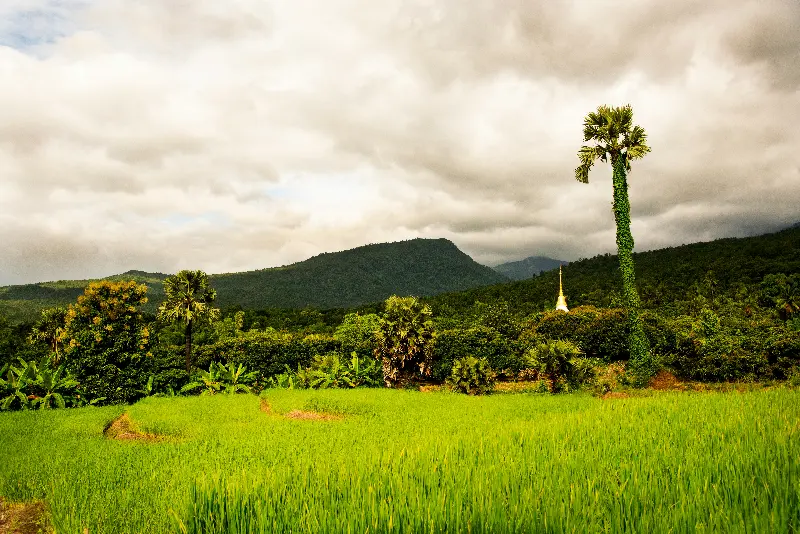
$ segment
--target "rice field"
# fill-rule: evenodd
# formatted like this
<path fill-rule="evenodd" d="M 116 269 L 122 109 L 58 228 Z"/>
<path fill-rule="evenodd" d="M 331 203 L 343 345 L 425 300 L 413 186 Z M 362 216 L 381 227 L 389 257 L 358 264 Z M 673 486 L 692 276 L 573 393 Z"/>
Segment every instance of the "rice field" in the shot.
<path fill-rule="evenodd" d="M 265 405 L 252 395 L 179 398 L 148 398 L 132 406 L 0 414 L 0 495 L 12 501 L 46 500 L 55 533 L 143 533 L 414 532 L 800 532 L 800 390 L 778 389 L 740 393 L 657 392 L 647 397 L 602 400 L 586 395 L 507 394 L 482 397 L 381 389 L 310 391 L 268 390 Z M 102 431 L 125 411 L 130 419 L 129 438 L 137 431 L 153 439 L 109 439 Z"/>

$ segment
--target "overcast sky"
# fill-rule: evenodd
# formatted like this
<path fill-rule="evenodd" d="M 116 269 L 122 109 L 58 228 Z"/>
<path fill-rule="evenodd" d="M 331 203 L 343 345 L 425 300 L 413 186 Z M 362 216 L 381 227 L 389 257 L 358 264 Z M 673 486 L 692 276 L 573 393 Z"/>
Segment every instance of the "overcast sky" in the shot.
<path fill-rule="evenodd" d="M 365 244 L 421 237 L 446 237 L 477 260 L 490 265 L 538 254 L 569 260 L 615 251 L 610 165 L 596 165 L 586 186 L 574 180 L 584 115 L 602 105 L 633 105 L 635 122 L 647 130 L 653 153 L 635 164 L 629 179 L 636 251 L 771 231 L 800 220 L 800 3 L 796 0 L 551 1 L 511 0 L 1 0 L 0 5 L 0 284 L 105 276 L 133 269 L 166 272 L 192 267 L 215 273 L 277 266 Z"/>

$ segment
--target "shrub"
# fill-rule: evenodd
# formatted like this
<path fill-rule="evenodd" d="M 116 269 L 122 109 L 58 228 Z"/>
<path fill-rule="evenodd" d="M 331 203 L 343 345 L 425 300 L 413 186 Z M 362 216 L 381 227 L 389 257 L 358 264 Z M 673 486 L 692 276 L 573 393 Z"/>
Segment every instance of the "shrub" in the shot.
<path fill-rule="evenodd" d="M 483 394 L 491 391 L 494 387 L 495 374 L 492 370 L 486 358 L 477 358 L 473 356 L 468 356 L 459 359 L 454 362 L 450 376 L 447 381 L 448 385 L 454 390 L 469 394 Z"/>
<path fill-rule="evenodd" d="M 209 367 L 208 371 L 201 370 L 194 376 L 192 381 L 179 390 L 183 393 L 201 390 L 200 395 L 213 395 L 219 393 L 231 394 L 240 393 L 251 393 L 251 388 L 245 384 L 253 378 L 253 373 L 245 373 L 245 368 L 240 363 L 237 367 L 232 363 L 227 366 L 221 363 L 212 362 Z"/>
<path fill-rule="evenodd" d="M 748 337 L 724 328 L 718 316 L 711 309 L 704 309 L 698 318 L 689 323 L 687 319 L 680 319 L 674 323 L 678 329 L 676 353 L 671 358 L 672 366 L 678 375 L 682 377 L 707 381 L 724 381 L 750 379 L 765 375 L 769 368 L 767 358 L 763 352 L 751 346 L 744 346 L 750 341 Z"/>
<path fill-rule="evenodd" d="M 765 343 L 765 351 L 767 360 L 770 365 L 772 377 L 780 379 L 787 379 L 796 369 L 800 368 L 800 332 L 781 328 L 778 332 L 773 334 Z"/>
<path fill-rule="evenodd" d="M 291 370 L 287 365 L 285 372 L 271 377 L 268 382 L 270 387 L 287 388 L 313 388 L 317 389 L 336 388 L 374 387 L 382 384 L 382 375 L 381 370 L 374 359 L 360 358 L 357 353 L 353 350 L 350 360 L 345 363 L 338 353 L 332 352 L 325 355 L 314 357 L 310 366 L 306 368 L 299 367 L 296 372 Z"/>
<path fill-rule="evenodd" d="M 387 387 L 395 386 L 416 376 L 425 377 L 431 374 L 434 343 L 433 324 L 431 320 L 432 313 L 429 305 L 424 305 L 415 298 L 393 296 L 386 300 L 386 309 L 380 320 L 380 326 L 376 334 L 375 357 L 381 362 L 384 380 Z"/>
<path fill-rule="evenodd" d="M 342 322 L 336 330 L 333 336 L 335 340 L 339 342 L 341 346 L 342 353 L 349 354 L 354 351 L 361 357 L 372 357 L 376 346 L 375 335 L 380 326 L 380 319 L 378 315 L 374 314 L 370 314 L 360 315 L 356 313 L 352 313 L 345 316 Z"/>
<path fill-rule="evenodd" d="M 549 390 L 554 393 L 566 389 L 573 377 L 574 365 L 573 360 L 581 354 L 580 348 L 572 342 L 560 340 L 548 340 L 529 350 L 526 356 L 526 367 L 535 371 L 539 377 L 547 380 L 549 384 Z"/>
<path fill-rule="evenodd" d="M 436 345 L 434 349 L 432 378 L 438 382 L 444 382 L 450 375 L 455 361 L 465 355 L 471 355 L 479 359 L 484 357 L 492 369 L 502 376 L 514 376 L 524 368 L 523 355 L 524 342 L 511 340 L 503 336 L 497 331 L 491 328 L 480 326 L 463 330 L 459 329 L 452 329 L 437 333 Z"/>
<path fill-rule="evenodd" d="M 559 339 L 571 342 L 578 346 L 587 357 L 599 358 L 607 362 L 629 359 L 627 315 L 624 309 L 601 309 L 590 306 L 583 306 L 572 309 L 568 314 L 558 311 L 545 313 L 534 327 L 535 333 L 540 337 L 547 339 Z"/>
<path fill-rule="evenodd" d="M 19 358 L 17 365 L 4 365 L 0 370 L 0 410 L 64 408 L 68 406 L 78 406 L 82 404 L 81 391 L 76 380 L 68 373 L 63 365 L 55 365 L 51 359 L 47 358 L 40 365 L 33 361 L 29 361 Z"/>
<path fill-rule="evenodd" d="M 232 362 L 245 365 L 249 369 L 257 374 L 259 382 L 265 381 L 272 377 L 284 373 L 286 368 L 295 369 L 309 366 L 315 356 L 340 350 L 340 343 L 330 336 L 315 334 L 305 336 L 298 334 L 283 334 L 273 330 L 265 332 L 249 332 L 240 337 L 226 339 L 210 345 L 198 347 L 195 352 L 195 359 L 198 365 L 207 366 L 213 361 Z"/>

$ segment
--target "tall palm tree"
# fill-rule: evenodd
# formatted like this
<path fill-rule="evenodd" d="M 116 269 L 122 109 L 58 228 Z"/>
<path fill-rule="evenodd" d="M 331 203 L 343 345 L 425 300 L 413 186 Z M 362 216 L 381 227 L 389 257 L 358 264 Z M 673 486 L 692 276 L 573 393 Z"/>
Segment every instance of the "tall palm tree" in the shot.
<path fill-rule="evenodd" d="M 61 357 L 59 350 L 59 344 L 62 340 L 64 333 L 66 317 L 66 309 L 59 307 L 42 310 L 40 318 L 32 329 L 30 337 L 35 340 L 40 340 L 46 342 L 49 346 L 51 350 L 54 364 L 59 364 Z"/>
<path fill-rule="evenodd" d="M 622 107 L 599 106 L 596 112 L 589 113 L 584 120 L 584 142 L 595 142 L 590 145 L 583 145 L 578 152 L 580 164 L 575 171 L 575 177 L 579 182 L 588 183 L 588 174 L 595 161 L 611 162 L 613 171 L 613 208 L 616 225 L 616 240 L 624 293 L 628 312 L 630 360 L 629 364 L 632 371 L 642 386 L 654 371 L 648 340 L 644 334 L 638 313 L 640 302 L 636 287 L 632 252 L 634 243 L 630 228 L 630 204 L 628 194 L 627 174 L 631 169 L 630 161 L 643 158 L 650 151 L 645 130 L 637 125 L 633 125 L 633 112 L 630 104 Z"/>
<path fill-rule="evenodd" d="M 185 326 L 185 359 L 187 373 L 191 368 L 191 350 L 193 325 L 200 321 L 211 322 L 219 317 L 219 310 L 210 306 L 216 298 L 216 292 L 210 285 L 208 275 L 202 271 L 183 270 L 165 279 L 164 288 L 166 299 L 159 308 L 158 313 L 159 320 L 171 322 L 183 322 Z"/>

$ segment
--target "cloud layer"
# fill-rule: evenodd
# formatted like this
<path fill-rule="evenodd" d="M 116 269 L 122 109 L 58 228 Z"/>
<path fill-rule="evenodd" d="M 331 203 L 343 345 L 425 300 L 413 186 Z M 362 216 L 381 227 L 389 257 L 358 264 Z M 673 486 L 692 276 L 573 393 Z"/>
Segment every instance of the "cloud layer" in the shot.
<path fill-rule="evenodd" d="M 421 237 L 447 237 L 479 261 L 492 264 L 536 254 L 572 259 L 615 250 L 609 167 L 595 167 L 586 186 L 573 179 L 584 116 L 601 104 L 634 106 L 636 122 L 648 131 L 653 152 L 635 166 L 630 178 L 636 250 L 773 230 L 800 219 L 800 36 L 800 6 L 794 0 L 637 2 L 579 0 L 547 3 L 434 0 L 291 2 L 184 0 L 11 0 L 0 7 L 0 204 L 0 284 L 109 275 L 133 268 L 171 272 L 187 267 L 219 272 L 275 266 L 368 243 Z"/>

